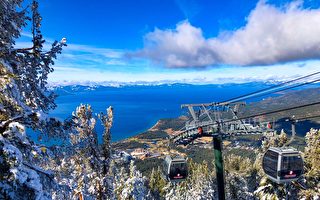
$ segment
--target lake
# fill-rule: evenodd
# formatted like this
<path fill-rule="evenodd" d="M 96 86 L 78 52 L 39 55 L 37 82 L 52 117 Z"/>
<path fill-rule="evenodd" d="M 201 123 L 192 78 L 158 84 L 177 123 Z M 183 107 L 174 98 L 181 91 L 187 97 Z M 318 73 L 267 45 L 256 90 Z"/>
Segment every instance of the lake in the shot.
<path fill-rule="evenodd" d="M 106 108 L 110 106 L 114 107 L 114 124 L 112 128 L 112 141 L 118 141 L 133 136 L 146 130 L 153 126 L 160 118 L 174 118 L 187 113 L 187 111 L 180 108 L 181 104 L 192 103 L 201 103 L 222 101 L 234 97 L 251 92 L 256 91 L 270 86 L 264 83 L 247 83 L 245 84 L 202 85 L 179 84 L 150 86 L 143 85 L 139 86 L 127 86 L 115 87 L 99 86 L 95 87 L 81 86 L 68 86 L 55 88 L 55 92 L 59 95 L 56 100 L 57 108 L 49 113 L 51 117 L 56 117 L 62 120 L 71 115 L 78 105 L 83 104 L 90 104 L 96 113 L 102 112 L 106 112 Z M 101 136 L 103 129 L 98 120 L 97 123 L 97 133 Z"/>

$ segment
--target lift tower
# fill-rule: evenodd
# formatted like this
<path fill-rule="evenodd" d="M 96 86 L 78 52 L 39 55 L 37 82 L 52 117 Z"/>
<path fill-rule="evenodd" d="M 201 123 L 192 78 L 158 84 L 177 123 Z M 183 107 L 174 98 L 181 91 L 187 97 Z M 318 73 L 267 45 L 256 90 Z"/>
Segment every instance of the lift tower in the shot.
<path fill-rule="evenodd" d="M 171 141 L 178 145 L 182 144 L 187 145 L 196 139 L 205 136 L 213 137 L 213 145 L 215 160 L 216 175 L 217 179 L 218 193 L 219 200 L 225 200 L 225 189 L 224 170 L 222 152 L 222 138 L 235 135 L 252 134 L 261 134 L 264 132 L 273 131 L 273 129 L 269 129 L 267 126 L 263 126 L 260 122 L 252 124 L 250 123 L 246 123 L 238 117 L 238 113 L 241 108 L 245 106 L 245 102 L 228 103 L 230 102 L 224 102 L 222 103 L 215 103 L 193 104 L 183 104 L 180 108 L 187 108 L 191 116 L 190 120 L 186 122 L 185 127 L 177 134 L 171 137 Z"/>

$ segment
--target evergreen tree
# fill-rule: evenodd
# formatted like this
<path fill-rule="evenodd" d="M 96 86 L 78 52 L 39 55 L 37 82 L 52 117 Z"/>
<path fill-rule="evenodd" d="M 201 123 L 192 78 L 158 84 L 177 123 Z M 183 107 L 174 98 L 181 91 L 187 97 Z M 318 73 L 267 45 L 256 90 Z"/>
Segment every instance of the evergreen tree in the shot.
<path fill-rule="evenodd" d="M 34 161 L 34 156 L 38 154 L 40 148 L 32 143 L 26 138 L 24 126 L 16 122 L 12 122 L 4 133 L 0 134 L 0 199 L 49 199 L 51 195 L 51 191 L 54 187 L 53 175 L 50 171 L 47 171 L 37 166 Z"/>
<path fill-rule="evenodd" d="M 35 128 L 45 124 L 45 114 L 51 109 L 55 107 L 54 99 L 55 95 L 46 89 L 48 74 L 53 71 L 52 66 L 57 55 L 61 53 L 62 47 L 66 45 L 64 39 L 60 42 L 55 41 L 48 52 L 43 49 L 44 40 L 41 31 L 41 17 L 38 11 L 38 2 L 33 0 L 31 7 L 31 18 L 26 15 L 26 9 L 17 12 L 17 7 L 20 7 L 21 1 L 8 1 L 1 1 L 1 25 L 2 30 L 0 35 L 2 43 L 0 47 L 1 49 L 0 62 L 2 83 L 10 81 L 10 84 L 2 84 L 1 93 L 1 108 L 0 113 L 2 117 L 2 121 L 0 125 L 0 132 L 3 132 L 11 122 L 19 122 L 25 125 L 31 126 Z M 20 32 L 27 22 L 30 19 L 32 31 L 32 47 L 17 49 L 13 48 L 14 40 L 20 36 Z"/>
<path fill-rule="evenodd" d="M 109 168 L 111 153 L 111 144 L 110 146 L 111 140 L 111 135 L 110 130 L 112 126 L 113 120 L 113 108 L 110 106 L 107 110 L 107 114 L 105 115 L 102 113 L 99 115 L 98 116 L 100 119 L 104 128 L 103 138 L 102 153 L 104 161 L 104 165 L 103 172 L 106 175 L 109 169 L 108 166 Z"/>
<path fill-rule="evenodd" d="M 251 176 L 256 174 L 252 162 L 249 158 L 245 158 L 231 154 L 225 159 L 226 183 L 226 195 L 228 199 L 254 199 L 252 191 L 249 190 L 250 186 L 249 185 L 250 181 L 253 177 Z"/>
<path fill-rule="evenodd" d="M 117 170 L 115 174 L 114 185 L 116 198 L 119 199 L 121 198 L 121 196 L 123 189 L 124 189 L 126 180 L 129 178 L 125 168 L 121 166 L 120 171 L 117 169 L 115 170 Z"/>
<path fill-rule="evenodd" d="M 121 185 L 116 189 L 119 195 L 118 194 L 118 199 L 129 200 L 129 199 L 138 200 L 146 200 L 153 199 L 153 198 L 147 186 L 147 182 L 146 178 L 142 176 L 142 175 L 136 168 L 133 161 L 131 161 L 128 174 L 127 178 L 122 178 L 121 181 Z M 122 176 L 124 173 L 124 171 L 122 171 Z"/>
<path fill-rule="evenodd" d="M 109 172 L 110 158 L 110 140 L 104 140 L 108 144 L 102 143 L 102 149 L 98 141 L 98 137 L 95 130 L 96 120 L 94 117 L 93 112 L 90 105 L 80 105 L 73 114 L 72 125 L 72 132 L 70 136 L 71 145 L 68 154 L 65 159 L 68 159 L 71 164 L 67 164 L 63 161 L 65 165 L 61 165 L 61 168 L 57 169 L 57 171 L 62 173 L 59 177 L 63 178 L 58 182 L 64 182 L 64 177 L 68 177 L 70 181 L 68 185 L 75 195 L 91 199 L 106 199 L 113 196 L 112 183 Z M 110 129 L 112 125 L 112 111 L 111 107 L 108 111 L 108 116 L 101 114 L 100 118 L 104 120 L 102 121 L 105 126 L 104 135 L 105 138 L 110 138 Z M 108 150 L 108 155 L 104 154 Z M 105 135 L 109 133 L 109 137 Z"/>
<path fill-rule="evenodd" d="M 38 11 L 38 5 L 37 1 L 33 1 L 31 6 L 24 8 L 21 7 L 22 1 L 18 0 L 8 0 L 4 1 L 0 1 L 0 87 L 0 166 L 1 173 L 0 178 L 0 199 L 44 199 L 51 198 L 51 193 L 55 188 L 52 172 L 46 170 L 42 167 L 42 163 L 47 163 L 50 159 L 48 153 L 45 148 L 36 145 L 28 139 L 25 133 L 25 126 L 36 128 L 40 127 L 46 123 L 44 115 L 48 110 L 54 107 L 54 95 L 46 89 L 47 76 L 52 70 L 53 61 L 65 45 L 65 41 L 52 43 L 52 48 L 48 51 L 44 51 L 42 46 L 44 42 L 40 29 L 41 25 L 41 17 Z M 26 25 L 28 21 L 31 22 L 33 36 L 32 47 L 18 49 L 14 48 L 15 40 L 20 37 L 20 33 Z M 28 16 L 29 7 L 32 15 Z"/>
<path fill-rule="evenodd" d="M 299 194 L 301 198 L 310 199 L 319 199 L 320 197 L 320 130 L 311 129 L 306 135 L 305 137 L 307 146 L 305 147 L 304 154 L 304 158 L 305 170 L 304 175 L 307 188 L 306 190 L 301 190 Z"/>
<path fill-rule="evenodd" d="M 167 184 L 166 180 L 163 178 L 161 170 L 159 166 L 156 171 L 153 167 L 151 174 L 150 175 L 149 182 L 149 186 L 154 197 L 157 199 L 163 198 L 165 195 L 165 188 Z"/>

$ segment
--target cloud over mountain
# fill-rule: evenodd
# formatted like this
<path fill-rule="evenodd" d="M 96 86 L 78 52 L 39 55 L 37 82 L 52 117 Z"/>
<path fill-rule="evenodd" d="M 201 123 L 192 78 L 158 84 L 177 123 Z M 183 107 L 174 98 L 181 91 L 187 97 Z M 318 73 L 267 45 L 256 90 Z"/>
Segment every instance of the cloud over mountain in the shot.
<path fill-rule="evenodd" d="M 201 28 L 194 27 L 188 21 L 184 21 L 177 24 L 175 29 L 170 29 L 164 30 L 156 29 L 145 36 L 145 43 L 144 48 L 130 55 L 134 57 L 141 57 L 150 59 L 155 62 L 163 64 L 168 67 L 199 67 L 226 64 L 246 66 L 253 65 L 265 65 L 285 62 L 315 59 L 320 59 L 320 9 L 306 9 L 301 6 L 301 2 L 297 1 L 280 8 L 260 1 L 255 8 L 248 16 L 246 25 L 234 31 L 222 32 L 216 37 L 208 38 L 204 38 Z"/>

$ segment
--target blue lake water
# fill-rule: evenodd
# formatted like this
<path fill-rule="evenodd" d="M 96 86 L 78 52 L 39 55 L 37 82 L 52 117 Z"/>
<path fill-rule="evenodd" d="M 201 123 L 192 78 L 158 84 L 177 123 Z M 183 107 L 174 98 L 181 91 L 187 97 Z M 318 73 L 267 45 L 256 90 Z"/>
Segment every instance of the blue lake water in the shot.
<path fill-rule="evenodd" d="M 60 96 L 56 99 L 57 108 L 50 112 L 50 116 L 58 118 L 62 120 L 72 115 L 71 114 L 79 104 L 91 104 L 95 113 L 106 112 L 106 108 L 110 106 L 114 107 L 114 124 L 112 128 L 112 141 L 116 141 L 127 138 L 142 132 L 153 126 L 160 118 L 173 118 L 181 115 L 186 114 L 186 110 L 182 110 L 180 107 L 181 104 L 190 103 L 201 103 L 222 101 L 234 97 L 268 87 L 265 83 L 248 83 L 246 84 L 203 85 L 196 85 L 180 84 L 153 86 L 136 86 L 108 87 L 100 86 L 91 91 L 89 87 L 79 86 L 68 86 L 56 89 L 56 93 Z M 98 120 L 97 132 L 101 135 L 103 129 Z"/>

